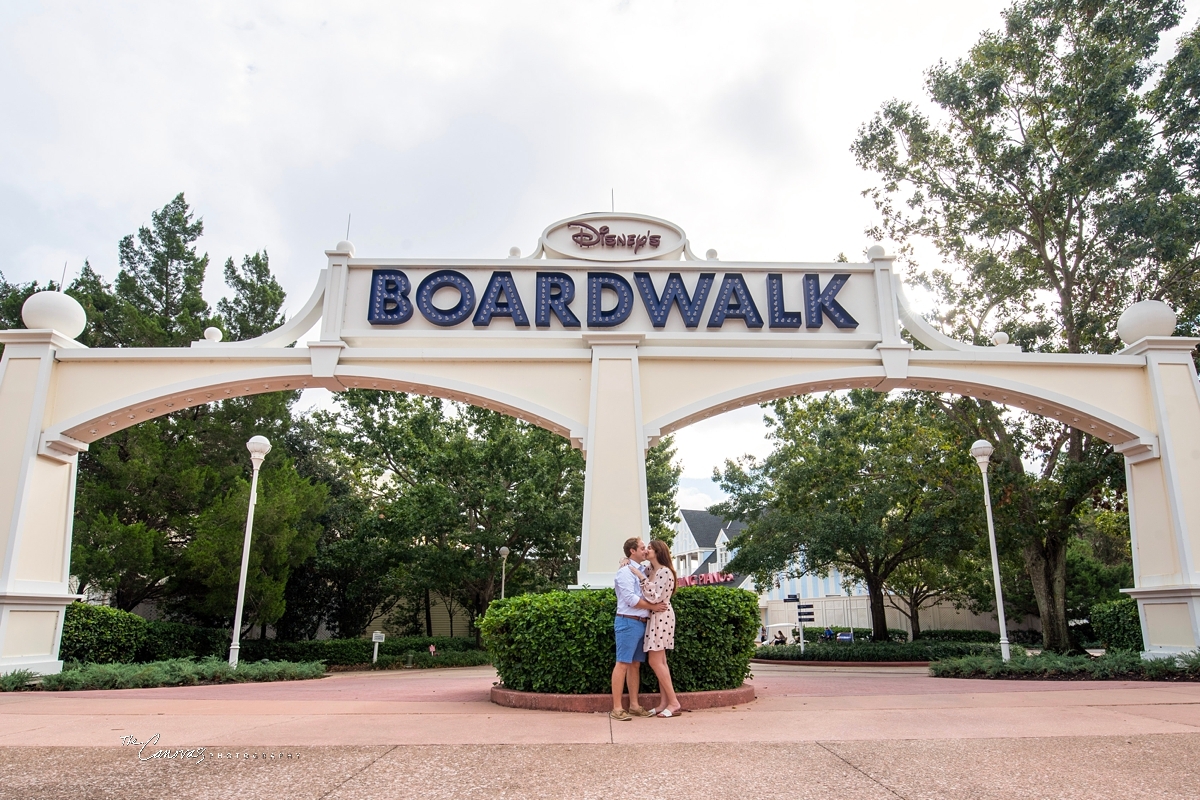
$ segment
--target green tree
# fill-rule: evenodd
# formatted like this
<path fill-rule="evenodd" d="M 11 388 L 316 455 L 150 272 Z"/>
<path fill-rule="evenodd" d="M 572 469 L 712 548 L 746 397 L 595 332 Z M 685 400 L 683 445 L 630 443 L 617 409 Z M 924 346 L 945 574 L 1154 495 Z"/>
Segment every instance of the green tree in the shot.
<path fill-rule="evenodd" d="M 748 522 L 729 569 L 754 576 L 759 585 L 769 585 L 781 575 L 827 574 L 831 568 L 866 586 L 870 601 L 874 640 L 887 641 L 884 590 L 900 569 L 919 560 L 943 558 L 973 546 L 979 529 L 963 511 L 972 504 L 972 461 L 938 410 L 910 394 L 894 398 L 867 390 L 855 390 L 846 394 L 775 401 L 769 421 L 774 449 L 761 463 L 747 457 L 740 463 L 726 462 L 725 470 L 714 475 L 730 499 L 709 509 L 717 515 Z"/>
<path fill-rule="evenodd" d="M 647 482 L 650 529 L 650 537 L 663 540 L 669 545 L 673 542 L 674 530 L 671 526 L 679 521 L 678 508 L 676 498 L 683 466 L 675 461 L 676 452 L 674 434 L 663 437 L 655 446 L 648 449 L 646 455 L 646 476 Z"/>
<path fill-rule="evenodd" d="M 147 347 L 160 346 L 185 346 L 201 338 L 203 330 L 213 321 L 210 309 L 201 292 L 208 263 L 208 254 L 198 255 L 194 243 L 203 234 L 203 221 L 194 219 L 182 192 L 161 209 L 153 213 L 151 227 L 140 227 L 137 235 L 124 236 L 119 245 L 120 270 L 116 282 L 117 294 L 124 306 L 123 345 Z"/>
<path fill-rule="evenodd" d="M 250 556 L 248 564 L 244 617 L 247 628 L 256 623 L 263 626 L 277 622 L 285 611 L 285 588 L 291 571 L 313 555 L 320 529 L 315 519 L 325 503 L 326 489 L 299 476 L 286 455 L 279 455 L 269 469 L 265 465 L 260 474 Z M 224 621 L 233 617 L 237 595 L 250 482 L 238 476 L 229 490 L 212 501 L 191 523 L 193 537 L 181 554 L 181 566 L 175 577 L 176 604 L 183 600 L 181 611 L 189 616 L 206 621 Z"/>
<path fill-rule="evenodd" d="M 859 165 L 879 175 L 880 183 L 868 191 L 882 217 L 872 235 L 897 241 L 906 256 L 917 239 L 932 242 L 954 270 L 933 269 L 917 276 L 931 285 L 943 304 L 942 320 L 954 335 L 983 344 L 992 328 L 1002 328 L 1027 349 L 1047 352 L 1108 353 L 1118 348 L 1115 319 L 1136 298 L 1194 296 L 1197 285 L 1196 231 L 1186 223 L 1194 208 L 1180 159 L 1162 135 L 1166 97 L 1150 86 L 1160 34 L 1178 23 L 1181 3 L 1171 0 L 1021 0 L 1004 12 L 1004 30 L 985 33 L 963 61 L 938 64 L 927 73 L 926 88 L 939 113 L 936 123 L 910 103 L 892 100 L 861 130 L 852 148 Z M 1047 649 L 1071 650 L 1066 609 L 1067 553 L 1079 510 L 1088 499 L 1121 482 L 1110 446 L 1065 425 L 1003 413 L 985 402 L 946 403 L 962 425 L 996 444 L 998 515 L 1008 518 L 999 535 L 1017 538 L 1037 602 Z M 1171 63 L 1182 76 L 1194 74 L 1181 66 L 1187 49 Z M 1039 474 L 1026 474 L 1025 462 L 1042 464 Z M 1172 231 L 1188 236 L 1170 245 Z"/>
<path fill-rule="evenodd" d="M 482 614 L 500 589 L 501 546 L 508 547 L 507 578 L 510 593 L 564 587 L 576 570 L 582 513 L 583 459 L 562 437 L 504 415 L 471 406 L 448 407 L 439 400 L 401 394 L 353 390 L 339 395 L 340 413 L 321 422 L 336 434 L 342 450 L 357 462 L 360 486 L 371 495 L 372 508 L 382 515 L 379 528 L 393 542 L 407 542 L 407 595 L 419 596 L 427 590 L 464 607 L 471 617 Z"/>
<path fill-rule="evenodd" d="M 224 267 L 225 283 L 234 290 L 234 297 L 217 302 L 217 310 L 227 329 L 226 334 L 234 341 L 253 338 L 282 325 L 286 321 L 280 310 L 287 295 L 270 270 L 268 255 L 265 250 L 259 253 L 245 256 L 240 268 L 236 267 L 232 258 L 227 260 Z"/>
<path fill-rule="evenodd" d="M 315 533 L 310 519 L 320 516 L 323 490 L 298 475 L 286 449 L 295 393 L 273 393 L 194 407 L 156 418 L 98 440 L 80 458 L 71 569 L 83 588 L 92 587 L 111 593 L 113 605 L 128 611 L 145 601 L 164 602 L 175 615 L 214 623 L 229 622 L 233 606 L 226 611 L 227 579 L 223 568 L 240 557 L 250 466 L 244 442 L 255 433 L 266 435 L 278 448 L 263 467 L 259 498 L 263 536 L 254 536 L 253 602 L 247 622 L 272 622 L 280 615 L 280 594 L 288 572 L 311 549 Z M 238 318 L 232 323 L 211 315 L 200 292 L 208 257 L 197 255 L 194 244 L 203 228 L 180 195 L 152 215 L 152 225 L 120 242 L 121 270 L 114 288 L 86 263 L 69 290 L 85 307 L 90 323 L 81 340 L 93 347 L 182 346 L 199 337 L 205 325 L 215 322 L 248 338 L 280 324 L 283 296 L 267 268 L 266 255 L 246 257 L 230 298 L 219 305 Z"/>

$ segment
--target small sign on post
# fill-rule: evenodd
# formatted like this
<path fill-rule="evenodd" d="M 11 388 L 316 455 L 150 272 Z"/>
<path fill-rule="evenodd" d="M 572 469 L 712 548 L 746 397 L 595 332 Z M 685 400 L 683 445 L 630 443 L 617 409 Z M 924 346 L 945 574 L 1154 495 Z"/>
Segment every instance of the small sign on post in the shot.
<path fill-rule="evenodd" d="M 378 658 L 379 644 L 385 641 L 385 634 L 380 631 L 374 631 L 372 635 L 373 649 L 373 658 L 372 663 L 376 663 Z"/>

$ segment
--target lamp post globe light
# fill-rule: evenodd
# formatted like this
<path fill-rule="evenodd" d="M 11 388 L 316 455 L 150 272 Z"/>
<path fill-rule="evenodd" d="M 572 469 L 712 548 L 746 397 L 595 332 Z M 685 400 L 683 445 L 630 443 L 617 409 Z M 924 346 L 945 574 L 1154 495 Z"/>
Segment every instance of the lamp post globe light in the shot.
<path fill-rule="evenodd" d="M 1010 649 L 1008 640 L 1001 585 L 997 548 L 990 497 L 988 478 L 988 468 L 994 448 L 987 440 L 977 440 L 970 448 L 971 455 L 975 458 L 982 475 L 985 506 L 996 600 L 997 613 L 1000 631 L 1000 642 L 1003 661 L 1007 662 L 1010 658 Z"/>
<path fill-rule="evenodd" d="M 236 669 L 238 662 L 238 655 L 240 644 L 240 629 L 242 621 L 253 521 L 256 501 L 257 481 L 260 468 L 266 456 L 271 451 L 271 444 L 264 436 L 256 435 L 249 440 L 246 445 L 252 462 L 252 479 L 241 563 L 239 584 L 228 664 Z"/>
<path fill-rule="evenodd" d="M 509 555 L 510 551 L 508 547 L 502 546 L 499 550 L 499 552 L 502 557 L 502 588 L 501 599 L 505 599 L 506 564 L 507 556 Z"/>

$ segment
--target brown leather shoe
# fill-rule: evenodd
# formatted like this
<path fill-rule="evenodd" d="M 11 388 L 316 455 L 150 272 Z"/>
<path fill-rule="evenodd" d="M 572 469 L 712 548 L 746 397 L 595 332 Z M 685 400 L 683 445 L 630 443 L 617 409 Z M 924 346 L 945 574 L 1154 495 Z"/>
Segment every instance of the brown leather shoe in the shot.
<path fill-rule="evenodd" d="M 652 712 L 640 707 L 631 707 L 628 711 L 629 716 L 634 717 L 649 717 L 653 715 Z"/>
<path fill-rule="evenodd" d="M 614 720 L 621 721 L 630 721 L 632 716 L 623 709 L 621 710 L 613 710 L 609 712 L 609 716 Z"/>

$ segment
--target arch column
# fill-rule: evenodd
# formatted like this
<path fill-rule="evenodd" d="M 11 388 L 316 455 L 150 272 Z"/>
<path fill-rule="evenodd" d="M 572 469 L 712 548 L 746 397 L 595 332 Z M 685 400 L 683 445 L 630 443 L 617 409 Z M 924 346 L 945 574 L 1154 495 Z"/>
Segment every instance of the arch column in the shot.
<path fill-rule="evenodd" d="M 643 334 L 588 333 L 583 336 L 592 349 L 592 363 L 588 427 L 584 450 L 586 459 L 585 488 L 579 571 L 575 588 L 605 588 L 613 585 L 623 541 L 634 536 L 649 537 L 648 498 L 645 470 L 646 438 L 642 429 L 642 407 L 637 349 L 644 338 Z"/>
<path fill-rule="evenodd" d="M 1135 588 L 1122 590 L 1137 599 L 1143 634 L 1144 657 L 1157 657 L 1200 648 L 1200 515 L 1200 384 L 1191 354 L 1200 339 L 1177 337 L 1146 337 L 1126 349 L 1123 354 L 1145 356 L 1149 396 L 1158 432 L 1157 453 L 1152 445 L 1132 442 L 1124 448 L 1129 502 Z"/>
<path fill-rule="evenodd" d="M 72 523 L 78 453 L 87 446 L 62 437 L 50 444 L 41 442 L 41 434 L 54 402 L 56 351 L 82 346 L 48 329 L 0 332 L 5 348 L 0 364 L 0 488 L 0 541 L 3 560 L 0 564 L 0 675 L 22 668 L 46 675 L 62 671 L 59 649 L 65 607 L 77 598 L 68 589 Z"/>

